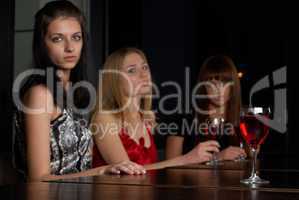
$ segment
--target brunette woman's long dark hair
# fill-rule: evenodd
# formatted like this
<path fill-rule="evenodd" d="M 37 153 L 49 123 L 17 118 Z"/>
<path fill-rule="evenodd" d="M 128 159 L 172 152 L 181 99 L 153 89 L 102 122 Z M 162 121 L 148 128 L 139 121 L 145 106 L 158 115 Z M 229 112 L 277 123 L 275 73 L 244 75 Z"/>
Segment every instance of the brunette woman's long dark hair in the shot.
<path fill-rule="evenodd" d="M 229 101 L 227 103 L 227 110 L 230 112 L 226 112 L 226 121 L 236 126 L 237 126 L 239 122 L 240 112 L 241 100 L 240 81 L 238 77 L 236 66 L 230 57 L 222 55 L 215 55 L 217 56 L 212 56 L 206 59 L 203 64 L 200 70 L 198 78 L 198 84 L 203 82 L 208 81 L 213 78 L 226 82 L 232 82 L 230 97 Z M 197 102 L 199 108 L 205 111 L 208 107 L 209 99 L 202 99 Z M 196 113 L 197 120 L 201 123 L 205 121 L 208 116 L 202 113 L 197 110 Z M 206 87 L 200 87 L 197 94 L 202 95 L 207 95 Z"/>
<path fill-rule="evenodd" d="M 86 48 L 87 40 L 86 23 L 83 15 L 79 9 L 75 5 L 68 1 L 62 0 L 58 0 L 56 1 L 52 1 L 48 3 L 41 9 L 36 13 L 35 18 L 33 38 L 33 58 L 34 64 L 36 69 L 43 69 L 46 73 L 47 69 L 54 69 L 52 70 L 47 70 L 52 72 L 54 74 L 47 74 L 47 76 L 52 76 L 54 79 L 54 84 L 52 88 L 49 88 L 54 98 L 54 104 L 64 107 L 66 102 L 62 105 L 57 101 L 57 82 L 61 81 L 56 72 L 58 67 L 49 58 L 45 42 L 45 37 L 49 24 L 54 20 L 60 17 L 66 17 L 64 18 L 72 17 L 76 19 L 79 23 L 81 27 L 83 44 L 81 52 L 81 56 L 76 66 L 71 70 L 70 79 L 69 81 L 73 84 L 86 79 L 86 62 L 87 46 Z M 74 102 L 77 107 L 81 108 L 88 104 L 88 96 L 86 92 L 83 88 L 77 88 L 74 94 Z M 28 88 L 35 84 L 35 82 L 40 83 L 46 83 L 46 78 L 42 78 L 39 76 L 31 76 L 21 91 L 21 95 L 25 93 Z"/>

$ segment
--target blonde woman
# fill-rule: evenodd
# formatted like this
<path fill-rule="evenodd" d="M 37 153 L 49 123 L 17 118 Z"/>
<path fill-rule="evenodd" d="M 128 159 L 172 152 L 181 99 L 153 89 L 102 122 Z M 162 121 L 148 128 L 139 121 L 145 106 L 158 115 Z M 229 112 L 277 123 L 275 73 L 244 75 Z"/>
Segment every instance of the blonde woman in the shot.
<path fill-rule="evenodd" d="M 129 160 L 138 164 L 144 165 L 146 169 L 154 169 L 209 161 L 212 157 L 212 152 L 218 152 L 218 143 L 214 141 L 208 141 L 200 144 L 188 153 L 169 160 L 158 162 L 156 146 L 153 138 L 152 131 L 156 123 L 154 114 L 151 107 L 151 95 L 152 91 L 151 74 L 149 65 L 145 55 L 141 50 L 134 48 L 123 48 L 112 53 L 105 62 L 99 89 L 98 94 L 98 100 L 96 108 L 92 118 L 92 128 L 95 144 L 93 162 L 93 166 L 100 166 L 106 164 L 111 164 Z"/>

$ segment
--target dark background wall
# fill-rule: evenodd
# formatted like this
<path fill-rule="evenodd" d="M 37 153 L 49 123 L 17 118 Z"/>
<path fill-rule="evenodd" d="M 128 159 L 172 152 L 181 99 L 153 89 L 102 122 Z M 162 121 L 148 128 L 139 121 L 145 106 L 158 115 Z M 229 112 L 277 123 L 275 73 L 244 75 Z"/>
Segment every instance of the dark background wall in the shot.
<path fill-rule="evenodd" d="M 230 55 L 237 64 L 238 69 L 245 72 L 245 76 L 242 80 L 243 100 L 247 104 L 249 90 L 256 81 L 275 70 L 287 64 L 288 46 L 285 10 L 284 6 L 279 3 L 263 4 L 250 1 L 234 2 L 229 3 L 215 0 L 203 1 L 167 0 L 163 1 L 153 0 L 149 1 L 141 0 L 124 1 L 108 0 L 90 0 L 90 41 L 91 63 L 94 67 L 90 70 L 94 72 L 100 68 L 107 54 L 118 48 L 125 46 L 136 46 L 144 50 L 148 57 L 151 67 L 154 81 L 160 86 L 162 96 L 173 92 L 174 88 L 161 86 L 162 82 L 170 80 L 177 81 L 184 89 L 185 84 L 184 75 L 186 67 L 190 68 L 191 74 L 190 87 L 195 84 L 197 74 L 204 59 L 211 55 L 222 53 Z M 1 133 L 0 148 L 1 152 L 11 152 L 11 123 L 10 90 L 12 83 L 13 53 L 14 1 L 5 0 L 1 8 L 1 42 L 0 49 L 2 57 L 1 61 L 1 105 Z M 267 155 L 286 155 L 291 156 L 295 155 L 298 138 L 295 125 L 298 96 L 296 92 L 294 69 L 288 68 L 288 97 L 289 129 L 287 134 L 279 134 L 272 131 L 268 138 L 262 152 Z M 255 100 L 273 105 L 273 88 L 271 88 L 259 97 Z M 157 142 L 160 148 L 163 148 L 165 138 L 157 135 Z M 168 100 L 167 105 L 170 109 L 177 104 L 176 100 Z M 161 121 L 165 120 L 170 117 L 163 116 L 160 112 L 158 116 Z M 91 79 L 95 82 L 96 73 L 88 73 L 92 75 Z M 174 118 L 182 117 L 178 113 Z"/>
<path fill-rule="evenodd" d="M 124 46 L 137 46 L 145 51 L 150 63 L 154 81 L 159 85 L 162 96 L 177 91 L 173 88 L 160 86 L 164 82 L 170 80 L 178 82 L 184 88 L 185 84 L 184 75 L 186 67 L 190 67 L 191 75 L 190 83 L 192 87 L 196 82 L 196 78 L 203 60 L 209 56 L 222 53 L 232 57 L 240 71 L 244 72 L 245 76 L 241 79 L 242 87 L 242 97 L 244 104 L 248 104 L 250 87 L 260 79 L 287 64 L 287 29 L 285 24 L 284 6 L 279 2 L 264 3 L 251 1 L 233 2 L 211 0 L 207 1 L 191 1 L 171 0 L 160 1 L 156 0 L 148 1 L 137 1 L 121 2 L 114 0 L 109 0 L 109 39 L 108 52 Z M 291 156 L 295 155 L 298 137 L 295 133 L 294 123 L 296 106 L 294 98 L 299 99 L 295 94 L 295 89 L 291 86 L 295 78 L 288 74 L 288 105 L 289 115 L 288 132 L 283 135 L 272 130 L 262 150 L 261 155 L 270 156 Z M 273 95 L 275 88 L 271 87 L 254 96 L 253 102 L 274 107 Z M 175 120 L 185 115 L 185 113 L 169 116 L 158 113 L 159 121 Z M 158 145 L 162 149 L 164 145 L 165 137 L 156 136 Z M 167 102 L 167 107 L 170 109 L 177 105 L 177 101 L 173 99 Z M 159 104 L 155 101 L 154 107 Z M 188 100 L 184 99 L 183 104 Z M 282 84 L 282 88 L 287 86 Z"/>
<path fill-rule="evenodd" d="M 13 59 L 14 25 L 14 1 L 10 0 L 5 0 L 1 2 L 0 13 L 1 30 L 0 33 L 0 54 L 1 56 L 0 63 L 1 70 L 0 77 L 0 125 L 1 129 L 0 134 L 0 185 L 7 183 L 11 183 L 15 181 L 14 171 L 12 170 L 10 156 L 11 151 L 12 135 L 12 126 L 11 119 L 12 117 L 11 90 L 13 75 Z"/>
<path fill-rule="evenodd" d="M 14 1 L 8 0 L 4 0 L 0 8 L 0 18 L 1 24 L 0 39 L 1 37 L 0 44 L 0 53 L 1 57 L 0 62 L 1 69 L 0 78 L 0 114 L 1 112 L 0 119 L 1 125 L 0 140 L 0 153 L 9 153 L 11 150 L 11 134 L 12 130 L 11 119 L 12 114 L 11 109 L 11 90 L 13 75 L 13 52 L 14 30 Z"/>

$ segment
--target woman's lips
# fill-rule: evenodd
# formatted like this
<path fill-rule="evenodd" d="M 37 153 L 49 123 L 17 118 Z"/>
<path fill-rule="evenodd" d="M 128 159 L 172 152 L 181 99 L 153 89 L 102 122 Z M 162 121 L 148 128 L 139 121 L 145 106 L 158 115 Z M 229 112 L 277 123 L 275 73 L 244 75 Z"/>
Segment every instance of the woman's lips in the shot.
<path fill-rule="evenodd" d="M 75 56 L 68 56 L 64 57 L 64 60 L 68 62 L 72 62 L 76 61 L 77 57 Z"/>
<path fill-rule="evenodd" d="M 151 86 L 151 82 L 147 81 L 145 81 L 140 84 L 142 88 L 143 87 L 150 87 Z"/>

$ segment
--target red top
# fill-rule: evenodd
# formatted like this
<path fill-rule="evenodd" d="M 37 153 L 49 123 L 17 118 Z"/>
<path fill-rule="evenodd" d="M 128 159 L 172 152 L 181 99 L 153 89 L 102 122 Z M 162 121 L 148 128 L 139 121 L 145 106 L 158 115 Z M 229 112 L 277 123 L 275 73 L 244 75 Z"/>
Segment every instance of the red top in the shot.
<path fill-rule="evenodd" d="M 150 145 L 147 149 L 144 145 L 144 139 L 142 136 L 139 140 L 139 144 L 134 141 L 135 140 L 131 139 L 127 133 L 127 130 L 124 128 L 121 129 L 119 136 L 126 151 L 130 160 L 141 165 L 149 164 L 157 162 L 157 151 L 153 136 L 150 130 L 146 125 L 146 129 L 148 134 L 150 138 Z M 102 157 L 95 144 L 93 148 L 93 167 L 99 167 L 97 166 L 107 165 L 107 164 Z"/>

